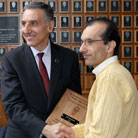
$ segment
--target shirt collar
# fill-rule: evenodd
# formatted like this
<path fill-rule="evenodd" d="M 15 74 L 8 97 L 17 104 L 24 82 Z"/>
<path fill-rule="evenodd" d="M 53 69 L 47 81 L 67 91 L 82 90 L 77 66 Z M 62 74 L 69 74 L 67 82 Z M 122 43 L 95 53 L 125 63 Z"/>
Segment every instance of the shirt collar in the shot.
<path fill-rule="evenodd" d="M 111 57 L 104 61 L 96 67 L 94 69 L 92 72 L 96 75 L 97 75 L 108 65 L 113 62 L 118 61 L 118 57 L 116 56 L 112 56 L 114 57 Z"/>
<path fill-rule="evenodd" d="M 31 47 L 31 49 L 33 53 L 34 57 L 35 56 L 39 53 L 43 53 L 42 52 L 48 56 L 49 56 L 51 52 L 50 53 L 51 49 L 51 45 L 49 40 L 48 42 L 48 45 L 46 47 L 43 51 L 39 51 L 37 50 L 33 47 Z"/>

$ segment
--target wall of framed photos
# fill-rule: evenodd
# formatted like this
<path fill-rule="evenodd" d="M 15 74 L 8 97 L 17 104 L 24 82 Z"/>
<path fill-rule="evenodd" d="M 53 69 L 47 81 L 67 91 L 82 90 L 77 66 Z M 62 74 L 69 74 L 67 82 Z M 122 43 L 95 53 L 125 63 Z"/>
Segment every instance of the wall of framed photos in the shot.
<path fill-rule="evenodd" d="M 94 68 L 90 66 L 86 66 L 84 60 L 82 56 L 79 52 L 80 44 L 80 39 L 82 32 L 85 27 L 85 25 L 93 19 L 101 16 L 102 17 L 110 18 L 118 27 L 120 33 L 121 39 L 121 44 L 120 48 L 119 59 L 120 63 L 126 67 L 131 73 L 135 80 L 137 86 L 138 88 L 138 0 L 0 0 L 0 57 L 13 48 L 19 47 L 22 43 L 20 28 L 20 15 L 22 14 L 23 8 L 26 4 L 32 1 L 42 1 L 49 4 L 53 8 L 54 12 L 54 16 L 55 24 L 54 32 L 50 34 L 51 39 L 53 42 L 76 51 L 78 54 L 79 61 L 81 74 L 81 84 L 84 95 L 89 93 L 89 91 L 96 77 L 91 73 Z M 0 75 L 1 73 L 1 64 L 0 65 Z M 0 108 L 0 113 L 2 112 Z M 0 94 L 1 97 L 1 91 Z M 0 62 L 1 63 L 1 59 Z"/>

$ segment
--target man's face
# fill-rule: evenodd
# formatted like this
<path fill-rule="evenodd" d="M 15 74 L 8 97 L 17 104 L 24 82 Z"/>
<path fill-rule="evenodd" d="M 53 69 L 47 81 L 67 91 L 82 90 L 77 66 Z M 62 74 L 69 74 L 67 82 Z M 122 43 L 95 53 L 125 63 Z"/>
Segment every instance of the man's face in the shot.
<path fill-rule="evenodd" d="M 44 16 L 44 11 L 40 9 L 26 9 L 23 14 L 22 19 L 22 34 L 27 43 L 28 46 L 31 46 L 39 50 L 41 49 L 43 50 L 47 44 L 48 43 L 49 33 L 50 32 L 49 29 L 49 25 L 46 24 L 45 15 Z"/>
<path fill-rule="evenodd" d="M 82 37 L 81 35 L 81 39 L 84 43 L 83 42 L 80 48 L 80 51 L 82 54 L 85 60 L 86 65 L 92 66 L 95 67 L 105 60 L 107 57 L 107 45 L 104 44 L 104 40 L 103 42 L 102 39 L 100 35 L 105 31 L 106 27 L 106 25 L 101 23 L 94 23 L 93 25 L 86 27 L 86 28 L 83 32 Z M 95 41 L 89 45 L 86 45 L 85 42 L 87 40 L 91 40 L 89 39 L 94 40 L 102 40 L 100 41 Z"/>

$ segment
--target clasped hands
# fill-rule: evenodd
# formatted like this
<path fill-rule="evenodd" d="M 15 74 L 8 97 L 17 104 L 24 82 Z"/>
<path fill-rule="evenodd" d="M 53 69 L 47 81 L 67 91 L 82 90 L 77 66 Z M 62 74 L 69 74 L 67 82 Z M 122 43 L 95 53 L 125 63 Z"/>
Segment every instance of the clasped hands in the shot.
<path fill-rule="evenodd" d="M 42 133 L 42 134 L 48 138 L 75 138 L 75 135 L 73 129 L 70 127 L 68 127 L 60 123 L 52 125 L 47 125 L 43 128 Z"/>

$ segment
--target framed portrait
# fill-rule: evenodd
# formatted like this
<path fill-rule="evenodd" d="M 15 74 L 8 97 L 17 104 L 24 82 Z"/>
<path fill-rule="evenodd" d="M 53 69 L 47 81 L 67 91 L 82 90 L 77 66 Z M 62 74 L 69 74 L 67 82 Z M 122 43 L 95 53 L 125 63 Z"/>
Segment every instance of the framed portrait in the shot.
<path fill-rule="evenodd" d="M 97 6 L 98 12 L 107 12 L 107 0 L 98 0 L 97 2 Z"/>
<path fill-rule="evenodd" d="M 55 32 L 51 32 L 50 35 L 50 39 L 53 43 L 57 43 L 57 31 L 53 31 Z"/>
<path fill-rule="evenodd" d="M 134 54 L 135 58 L 138 58 L 138 45 L 135 45 L 134 48 Z"/>
<path fill-rule="evenodd" d="M 52 0 L 54 1 L 48 1 L 48 5 L 52 8 L 54 12 L 57 12 L 57 5 L 56 1 Z"/>
<path fill-rule="evenodd" d="M 130 15 L 122 15 L 122 27 L 126 28 L 130 27 L 128 28 L 132 27 L 132 16 Z"/>
<path fill-rule="evenodd" d="M 95 16 L 88 15 L 88 17 L 86 14 L 85 19 L 85 24 L 89 24 L 95 17 Z"/>
<path fill-rule="evenodd" d="M 79 66 L 80 72 L 82 75 L 83 71 L 83 61 L 79 61 Z"/>
<path fill-rule="evenodd" d="M 61 42 L 62 43 L 69 43 L 70 41 L 70 32 L 68 31 L 62 31 L 61 33 L 60 31 L 60 36 L 61 40 L 60 38 Z"/>
<path fill-rule="evenodd" d="M 73 36 L 72 34 L 73 38 L 73 42 L 76 43 L 80 43 L 81 42 L 81 38 L 82 32 L 80 31 L 73 31 Z"/>
<path fill-rule="evenodd" d="M 131 12 L 132 10 L 132 1 L 130 0 L 122 0 L 122 8 L 123 12 Z"/>
<path fill-rule="evenodd" d="M 30 3 L 32 1 L 22 1 L 22 7 L 21 5 L 22 9 L 22 13 L 25 6 L 26 5 Z"/>
<path fill-rule="evenodd" d="M 122 48 L 122 54 L 123 58 L 132 58 L 133 56 L 133 49 L 132 45 L 123 45 Z"/>
<path fill-rule="evenodd" d="M 123 60 L 122 62 L 124 67 L 127 69 L 128 69 L 128 70 L 131 74 L 133 71 L 133 62 L 130 60 Z"/>
<path fill-rule="evenodd" d="M 7 51 L 7 47 L 3 46 L 0 46 L 0 59 Z"/>
<path fill-rule="evenodd" d="M 82 12 L 82 1 L 80 0 L 73 0 L 72 3 L 72 9 L 73 11 L 71 12 Z"/>
<path fill-rule="evenodd" d="M 86 13 L 91 12 L 95 12 L 95 1 L 93 0 L 85 0 L 84 6 L 85 10 L 85 12 L 88 12 Z"/>
<path fill-rule="evenodd" d="M 6 2 L 4 1 L 0 1 L 0 13 L 5 13 L 6 11 Z"/>
<path fill-rule="evenodd" d="M 138 28 L 138 15 L 134 15 L 134 27 L 137 28 Z"/>
<path fill-rule="evenodd" d="M 119 0 L 110 0 L 110 12 L 119 12 L 120 10 L 120 4 Z"/>
<path fill-rule="evenodd" d="M 68 16 L 60 16 L 60 27 L 63 28 L 69 28 L 70 26 L 70 17 Z"/>
<path fill-rule="evenodd" d="M 54 18 L 54 28 L 57 28 L 57 15 L 55 15 Z"/>
<path fill-rule="evenodd" d="M 82 26 L 82 16 L 72 16 L 73 20 L 72 19 L 73 23 L 73 28 L 81 28 Z"/>
<path fill-rule="evenodd" d="M 138 43 L 138 30 L 134 30 L 134 42 L 137 43 Z"/>
<path fill-rule="evenodd" d="M 61 0 L 60 3 L 60 12 L 66 13 L 69 12 L 69 0 Z"/>
<path fill-rule="evenodd" d="M 138 9 L 138 0 L 135 0 L 135 5 L 134 3 L 135 7 L 135 10 L 137 13 Z"/>
<path fill-rule="evenodd" d="M 110 18 L 115 24 L 117 27 L 120 27 L 120 16 L 118 15 L 111 15 Z"/>
<path fill-rule="evenodd" d="M 79 52 L 80 46 L 73 46 L 73 50 L 78 54 L 78 58 L 81 58 L 82 56 L 83 55 Z"/>
<path fill-rule="evenodd" d="M 18 1 L 9 1 L 9 13 L 18 13 Z"/>
<path fill-rule="evenodd" d="M 134 63 L 134 72 L 137 73 L 138 73 L 138 61 L 137 59 Z"/>
<path fill-rule="evenodd" d="M 86 73 L 92 73 L 93 68 L 94 70 L 93 66 L 87 66 L 86 64 Z"/>
<path fill-rule="evenodd" d="M 0 76 L 1 78 L 2 71 L 1 60 L 0 63 Z"/>
<path fill-rule="evenodd" d="M 132 34 L 132 30 L 122 30 L 122 42 L 127 43 L 131 43 L 132 41 L 132 37 L 133 39 Z"/>

